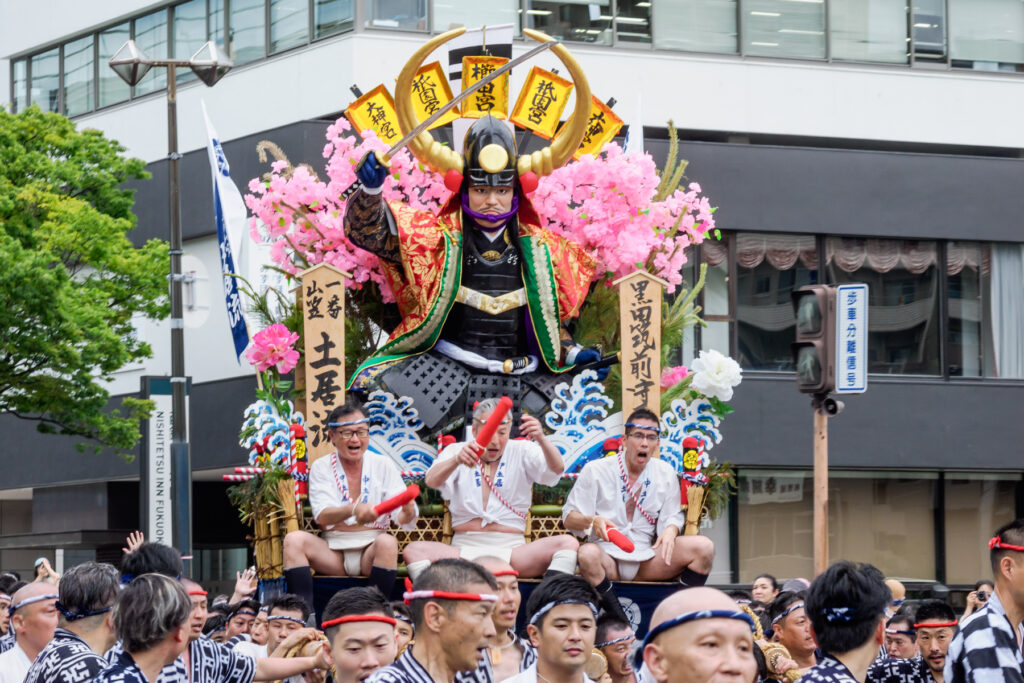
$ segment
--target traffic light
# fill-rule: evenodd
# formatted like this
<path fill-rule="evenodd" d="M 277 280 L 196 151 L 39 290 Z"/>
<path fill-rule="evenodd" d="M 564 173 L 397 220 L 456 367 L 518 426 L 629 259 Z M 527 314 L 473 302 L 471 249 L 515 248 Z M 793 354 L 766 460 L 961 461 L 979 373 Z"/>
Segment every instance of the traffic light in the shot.
<path fill-rule="evenodd" d="M 836 293 L 834 287 L 823 285 L 813 285 L 800 288 L 791 294 L 796 320 L 796 340 L 792 345 L 792 350 L 798 388 L 802 393 L 827 394 L 835 389 L 835 327 Z"/>

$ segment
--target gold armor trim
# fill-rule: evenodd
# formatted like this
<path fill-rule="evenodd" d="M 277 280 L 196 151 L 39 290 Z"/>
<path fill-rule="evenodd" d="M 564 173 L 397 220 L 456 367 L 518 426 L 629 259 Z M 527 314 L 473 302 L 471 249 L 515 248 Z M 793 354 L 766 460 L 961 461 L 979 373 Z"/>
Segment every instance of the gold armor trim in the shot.
<path fill-rule="evenodd" d="M 502 295 L 498 297 L 493 297 L 479 292 L 465 286 L 460 286 L 455 301 L 492 315 L 497 315 L 522 306 L 527 303 L 526 289 L 522 288 Z"/>

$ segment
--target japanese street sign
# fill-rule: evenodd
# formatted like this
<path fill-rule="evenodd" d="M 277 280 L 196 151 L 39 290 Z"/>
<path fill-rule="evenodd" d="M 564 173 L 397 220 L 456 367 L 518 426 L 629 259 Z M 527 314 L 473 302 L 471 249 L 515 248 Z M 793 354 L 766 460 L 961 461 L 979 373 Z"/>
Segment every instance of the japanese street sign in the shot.
<path fill-rule="evenodd" d="M 849 284 L 836 286 L 836 312 L 835 389 L 836 393 L 861 393 L 866 391 L 867 379 L 867 347 L 868 311 L 867 306 L 868 288 L 867 284 Z"/>

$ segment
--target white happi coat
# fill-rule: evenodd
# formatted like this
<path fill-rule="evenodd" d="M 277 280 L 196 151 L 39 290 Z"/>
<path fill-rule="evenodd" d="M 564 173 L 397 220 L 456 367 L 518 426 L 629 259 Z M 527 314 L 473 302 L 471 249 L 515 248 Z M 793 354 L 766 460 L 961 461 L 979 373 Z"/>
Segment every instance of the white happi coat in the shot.
<path fill-rule="evenodd" d="M 618 530 L 630 538 L 635 546 L 634 553 L 627 553 L 612 543 L 598 540 L 592 533 L 588 540 L 597 542 L 607 554 L 616 559 L 637 562 L 649 559 L 655 555 L 651 547 L 655 539 L 671 524 L 681 531 L 686 520 L 681 510 L 681 496 L 679 479 L 673 467 L 663 459 L 651 458 L 634 484 L 634 492 L 642 508 L 657 522 L 653 526 L 636 508 L 631 521 L 627 519 L 626 504 L 631 498 L 622 475 L 625 465 L 623 453 L 591 461 L 584 466 L 563 507 L 563 520 L 574 510 L 585 516 L 599 515 L 611 521 Z"/>
<path fill-rule="evenodd" d="M 326 508 L 337 507 L 353 502 L 348 494 L 349 486 L 344 470 L 336 452 L 319 457 L 310 467 L 308 495 L 315 521 Z M 407 488 L 398 468 L 390 458 L 367 450 L 363 455 L 362 476 L 358 502 L 374 505 L 403 492 Z M 331 527 L 325 532 L 324 537 L 332 549 L 347 547 L 346 536 L 367 533 L 362 531 L 335 531 Z M 366 526 L 370 530 L 375 530 L 379 535 L 389 528 L 392 514 L 397 517 L 399 509 Z M 414 530 L 419 508 L 410 522 L 399 526 L 406 530 Z M 357 525 L 354 515 L 343 522 L 348 525 Z"/>
<path fill-rule="evenodd" d="M 551 471 L 540 446 L 532 441 L 522 440 L 508 440 L 500 462 L 492 478 L 494 486 L 500 496 L 519 512 L 527 513 L 532 503 L 532 487 L 534 483 L 548 486 L 555 486 L 562 474 Z M 453 527 L 478 518 L 482 520 L 482 525 L 498 524 L 525 531 L 525 520 L 507 507 L 493 492 L 489 495 L 486 509 L 483 508 L 482 497 L 483 482 L 479 467 L 460 466 L 437 488 L 448 502 Z M 454 458 L 464 446 L 464 441 L 447 446 L 439 455 L 436 462 Z"/>

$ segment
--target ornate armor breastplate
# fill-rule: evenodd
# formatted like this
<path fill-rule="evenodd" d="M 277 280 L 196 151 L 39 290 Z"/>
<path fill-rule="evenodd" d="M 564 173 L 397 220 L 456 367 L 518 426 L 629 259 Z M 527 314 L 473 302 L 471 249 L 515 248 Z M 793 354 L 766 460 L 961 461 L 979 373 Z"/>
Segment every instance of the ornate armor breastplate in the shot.
<path fill-rule="evenodd" d="M 462 280 L 456 300 L 440 336 L 467 351 L 471 351 L 491 360 L 501 360 L 525 354 L 525 313 L 526 297 L 521 270 L 521 255 L 517 246 L 506 239 L 509 230 L 516 229 L 512 221 L 503 236 L 491 242 L 476 229 L 467 228 L 464 240 Z"/>

